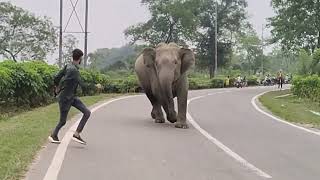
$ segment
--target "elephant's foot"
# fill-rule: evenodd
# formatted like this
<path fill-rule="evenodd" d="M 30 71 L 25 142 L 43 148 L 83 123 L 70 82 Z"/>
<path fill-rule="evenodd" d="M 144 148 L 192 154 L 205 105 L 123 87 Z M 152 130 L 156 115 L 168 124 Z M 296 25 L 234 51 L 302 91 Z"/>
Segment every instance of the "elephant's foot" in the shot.
<path fill-rule="evenodd" d="M 173 113 L 168 116 L 167 115 L 167 119 L 170 123 L 174 123 L 177 122 L 177 116 L 175 110 Z"/>
<path fill-rule="evenodd" d="M 155 123 L 165 123 L 165 119 L 163 118 L 157 118 L 156 120 L 155 118 Z"/>
<path fill-rule="evenodd" d="M 151 113 L 151 115 L 152 119 L 156 119 L 156 114 L 153 110 Z"/>
<path fill-rule="evenodd" d="M 158 112 L 156 108 L 153 107 L 151 113 L 152 120 L 153 119 L 157 119 Z"/>
<path fill-rule="evenodd" d="M 189 128 L 188 124 L 185 122 L 177 122 L 175 125 L 176 128 L 187 129 Z"/>
<path fill-rule="evenodd" d="M 169 117 L 167 118 L 170 123 L 174 123 L 177 122 L 177 118 L 175 117 Z"/>

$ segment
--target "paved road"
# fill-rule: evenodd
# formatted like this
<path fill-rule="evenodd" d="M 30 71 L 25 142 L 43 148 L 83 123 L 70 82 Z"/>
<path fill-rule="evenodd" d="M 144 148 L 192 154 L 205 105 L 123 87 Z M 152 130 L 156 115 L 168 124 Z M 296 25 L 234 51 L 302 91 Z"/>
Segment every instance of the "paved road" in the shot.
<path fill-rule="evenodd" d="M 60 180 L 86 180 L 90 179 L 99 180 L 256 180 L 265 179 L 244 165 L 238 162 L 215 144 L 210 141 L 193 127 L 187 130 L 175 129 L 172 124 L 154 124 L 149 115 L 152 107 L 145 96 L 139 96 L 115 102 L 96 111 L 93 115 L 83 135 L 88 142 L 88 146 L 81 146 L 72 141 L 69 145 L 58 178 Z M 190 93 L 190 98 L 201 96 L 205 97 L 192 101 L 189 106 L 189 113 L 202 129 L 222 143 L 244 159 L 276 180 L 320 180 L 320 137 L 276 121 L 255 110 L 251 103 L 251 99 L 258 94 L 271 89 L 269 88 L 247 88 L 241 89 L 219 90 L 211 90 L 195 91 Z M 35 180 L 42 179 L 43 173 L 31 173 L 29 179 Z M 41 158 L 48 163 L 45 153 Z M 47 164 L 40 159 L 40 164 L 48 165 L 51 161 Z M 49 149 L 55 149 L 55 145 L 49 145 Z"/>

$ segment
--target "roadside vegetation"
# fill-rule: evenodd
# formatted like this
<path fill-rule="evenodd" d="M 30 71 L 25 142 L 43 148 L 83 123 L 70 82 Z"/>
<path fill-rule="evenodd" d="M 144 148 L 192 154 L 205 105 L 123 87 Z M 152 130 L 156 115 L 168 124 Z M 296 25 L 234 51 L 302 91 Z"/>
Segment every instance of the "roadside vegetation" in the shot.
<path fill-rule="evenodd" d="M 269 110 L 275 115 L 289 122 L 295 123 L 309 128 L 316 128 L 320 129 L 320 115 L 318 115 L 314 112 L 320 112 L 320 104 L 311 100 L 307 98 L 301 98 L 293 94 L 289 89 L 285 91 L 278 91 L 270 92 L 266 94 L 259 98 L 260 102 Z"/>
<path fill-rule="evenodd" d="M 141 0 L 141 4 L 145 5 L 150 13 L 149 19 L 145 22 L 129 25 L 124 34 L 130 41 L 127 45 L 117 48 L 102 48 L 88 54 L 89 58 L 88 68 L 81 68 L 81 77 L 85 84 L 84 88 L 78 90 L 78 94 L 86 104 L 91 105 L 101 100 L 110 98 L 117 94 L 133 93 L 142 92 L 134 72 L 134 64 L 137 57 L 145 47 L 154 47 L 161 42 L 174 42 L 184 47 L 192 47 L 196 54 L 196 63 L 194 68 L 188 76 L 190 89 L 225 88 L 226 78 L 230 77 L 230 87 L 234 86 L 234 79 L 239 76 L 246 77 L 249 86 L 259 85 L 268 73 L 273 78 L 281 68 L 285 75 L 289 74 L 295 76 L 292 91 L 271 92 L 260 98 L 263 104 L 275 114 L 291 122 L 311 125 L 315 127 L 320 127 L 320 118 L 310 111 L 319 112 L 320 88 L 320 59 L 319 14 L 316 8 L 320 6 L 320 1 L 310 1 L 302 4 L 296 0 L 290 0 L 285 4 L 280 0 L 272 0 L 272 6 L 276 13 L 274 17 L 268 19 L 268 25 L 273 29 L 269 38 L 259 38 L 261 34 L 255 31 L 249 21 L 247 10 L 248 4 L 246 0 L 230 0 L 217 2 L 210 0 L 196 0 L 174 1 L 168 4 L 166 0 Z M 58 112 L 56 101 L 53 95 L 53 77 L 60 70 L 56 64 L 50 65 L 46 60 L 57 48 L 58 34 L 50 18 L 38 16 L 9 2 L 0 2 L 0 143 L 0 179 L 8 180 L 19 179 L 34 156 L 46 139 L 57 120 Z M 79 42 L 74 35 L 65 35 L 63 44 L 62 65 L 69 63 L 71 51 L 77 47 Z M 213 71 L 215 67 L 215 39 L 217 43 L 217 53 L 218 76 Z M 272 44 L 272 52 L 266 53 L 263 49 Z M 215 24 L 216 14 L 214 9 L 218 9 L 217 35 Z M 74 116 L 76 112 L 72 111 L 68 117 Z M 291 96 L 277 97 L 287 93 Z M 303 22 L 309 22 L 298 27 Z"/>
<path fill-rule="evenodd" d="M 55 126 L 58 120 L 59 114 L 59 109 L 57 103 L 54 103 L 50 105 L 33 109 L 29 111 L 18 113 L 12 116 L 3 117 L 0 121 L 0 180 L 16 180 L 21 179 L 28 167 L 39 150 L 47 141 L 47 138 L 51 131 Z M 82 97 L 83 102 L 89 106 L 101 101 L 117 96 L 113 94 L 102 94 L 100 95 Z M 69 114 L 69 119 L 79 112 L 73 107 Z"/>

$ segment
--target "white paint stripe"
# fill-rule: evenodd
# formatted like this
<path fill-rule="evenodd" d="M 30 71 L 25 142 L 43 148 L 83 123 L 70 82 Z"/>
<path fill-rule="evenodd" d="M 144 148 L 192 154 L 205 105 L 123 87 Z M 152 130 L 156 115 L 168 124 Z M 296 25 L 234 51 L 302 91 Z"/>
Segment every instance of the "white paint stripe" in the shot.
<path fill-rule="evenodd" d="M 320 116 L 320 113 L 315 111 L 309 110 L 310 112 L 316 115 Z"/>
<path fill-rule="evenodd" d="M 258 175 L 259 176 L 268 179 L 272 178 L 273 177 L 269 175 L 256 167 L 247 161 L 239 155 L 234 152 L 233 151 L 218 140 L 212 136 L 206 131 L 199 126 L 189 113 L 188 111 L 187 114 L 187 118 L 192 125 L 204 136 L 210 141 L 220 148 L 221 149 L 228 155 L 234 159 L 246 168 Z M 188 105 L 193 101 L 204 97 L 206 96 L 199 96 L 201 97 L 196 97 L 189 100 L 188 99 Z M 209 95 L 219 94 L 222 92 L 216 92 L 218 93 L 213 93 Z M 225 91 L 221 93 L 228 92 L 229 91 Z"/>
<path fill-rule="evenodd" d="M 267 92 L 265 92 L 258 95 L 253 98 L 252 98 L 251 102 L 255 109 L 261 113 L 277 121 L 288 125 L 293 127 L 304 131 L 312 134 L 320 136 L 320 132 L 313 131 L 309 129 L 302 127 L 286 121 L 279 118 L 273 115 L 262 110 L 256 103 L 257 99 L 261 96 L 269 92 L 271 91 L 269 91 Z"/>
<path fill-rule="evenodd" d="M 80 118 L 67 132 L 63 138 L 60 145 L 58 147 L 50 165 L 45 176 L 43 180 L 57 180 L 62 164 L 64 160 L 65 155 L 69 144 L 74 132 L 76 129 L 80 121 Z M 117 101 L 126 99 L 134 97 L 142 96 L 144 95 L 133 95 L 135 96 L 130 96 L 114 99 L 104 103 L 92 109 L 91 108 L 92 113 L 105 106 Z"/>
<path fill-rule="evenodd" d="M 282 96 L 277 96 L 274 98 L 281 98 L 291 96 L 293 94 L 289 93 L 291 94 L 280 95 Z"/>

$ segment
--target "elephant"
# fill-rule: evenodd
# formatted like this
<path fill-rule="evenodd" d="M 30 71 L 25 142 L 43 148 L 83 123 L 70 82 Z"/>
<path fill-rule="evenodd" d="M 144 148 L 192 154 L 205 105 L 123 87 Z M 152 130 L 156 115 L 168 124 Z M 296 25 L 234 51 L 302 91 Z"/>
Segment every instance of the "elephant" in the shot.
<path fill-rule="evenodd" d="M 165 123 L 162 106 L 169 122 L 174 123 L 176 128 L 181 128 L 185 129 L 189 128 L 186 119 L 187 108 L 188 92 L 189 87 L 187 75 L 188 70 L 195 64 L 195 56 L 192 50 L 180 47 L 174 43 L 161 43 L 154 48 L 147 48 L 140 54 L 135 63 L 135 72 L 138 78 L 140 85 L 144 91 L 152 106 L 151 117 L 155 119 L 155 123 Z M 178 107 L 178 114 L 176 113 L 174 105 L 174 98 L 177 97 Z"/>

